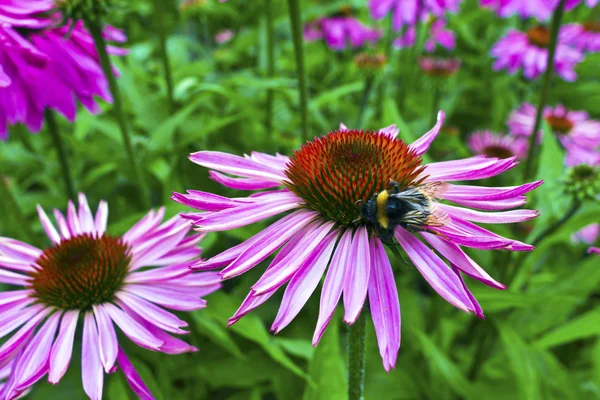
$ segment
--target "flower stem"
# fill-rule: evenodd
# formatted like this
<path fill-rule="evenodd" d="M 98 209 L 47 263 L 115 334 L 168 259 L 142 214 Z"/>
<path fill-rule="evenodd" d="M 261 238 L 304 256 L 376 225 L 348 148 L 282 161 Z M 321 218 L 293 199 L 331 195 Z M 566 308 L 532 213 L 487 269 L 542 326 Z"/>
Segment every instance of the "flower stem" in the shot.
<path fill-rule="evenodd" d="M 348 400 L 363 400 L 364 381 L 365 369 L 366 317 L 367 312 L 363 309 L 355 323 L 349 327 L 348 334 Z"/>
<path fill-rule="evenodd" d="M 26 240 L 31 243 L 35 243 L 35 236 L 21 210 L 17 201 L 12 193 L 8 184 L 8 177 L 0 175 L 0 200 L 5 205 L 8 215 L 12 215 L 14 220 L 17 224 L 19 229 Z"/>
<path fill-rule="evenodd" d="M 275 56 L 274 49 L 275 45 L 274 34 L 274 27 L 273 4 L 273 0 L 265 0 L 266 14 L 267 23 L 266 24 L 267 50 L 267 75 L 271 80 L 275 75 Z M 268 89 L 267 93 L 266 108 L 267 113 L 266 118 L 266 130 L 269 137 L 275 144 L 273 128 L 273 115 L 274 93 L 274 89 Z"/>
<path fill-rule="evenodd" d="M 362 129 L 362 126 L 364 115 L 368 106 L 369 102 L 370 95 L 374 86 L 374 82 L 375 78 L 372 76 L 367 76 L 364 83 L 364 87 L 360 105 L 360 107 L 356 122 L 354 126 L 355 129 Z"/>
<path fill-rule="evenodd" d="M 529 139 L 529 144 L 524 173 L 524 178 L 526 181 L 530 179 L 535 175 L 537 159 L 540 153 L 540 146 L 536 146 L 537 139 L 544 107 L 546 103 L 550 88 L 552 76 L 554 69 L 554 60 L 558 39 L 558 35 L 566 0 L 561 0 L 555 10 L 552 18 L 549 44 L 548 49 L 547 68 L 545 72 L 543 84 L 540 94 L 533 130 Z"/>
<path fill-rule="evenodd" d="M 61 137 L 57 122 L 55 118 L 54 113 L 51 109 L 47 108 L 45 109 L 44 116 L 46 124 L 58 156 L 62 171 L 67 199 L 74 200 L 76 199 L 76 194 L 73 183 L 69 161 L 65 147 Z"/>
<path fill-rule="evenodd" d="M 308 97 L 307 82 L 304 61 L 303 41 L 302 32 L 302 22 L 300 4 L 300 0 L 288 0 L 288 4 L 293 42 L 295 53 L 299 95 L 302 130 L 302 134 L 301 138 L 303 143 L 309 139 L 308 110 Z"/>
<path fill-rule="evenodd" d="M 103 72 L 109 84 L 110 91 L 112 95 L 114 103 L 114 109 L 123 140 L 125 149 L 133 176 L 140 192 L 140 197 L 145 207 L 149 207 L 149 199 L 139 166 L 135 157 L 130 135 L 127 125 L 126 118 L 119 88 L 114 75 L 107 51 L 105 41 L 103 36 L 99 19 L 87 18 L 85 22 L 93 38 L 94 42 L 100 61 Z"/>
<path fill-rule="evenodd" d="M 164 14 L 168 11 L 164 9 L 164 0 L 155 0 L 154 13 L 158 32 L 159 42 L 159 53 L 163 67 L 164 78 L 167 86 L 167 96 L 170 113 L 175 113 L 175 103 L 173 95 L 173 82 L 172 73 L 167 51 L 167 37 Z"/>

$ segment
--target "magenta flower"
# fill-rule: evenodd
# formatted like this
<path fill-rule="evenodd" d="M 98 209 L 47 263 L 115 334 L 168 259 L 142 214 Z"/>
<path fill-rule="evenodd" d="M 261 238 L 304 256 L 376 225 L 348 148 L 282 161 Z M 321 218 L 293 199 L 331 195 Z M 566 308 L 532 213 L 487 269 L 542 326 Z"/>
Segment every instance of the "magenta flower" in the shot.
<path fill-rule="evenodd" d="M 72 122 L 76 116 L 76 100 L 81 102 L 91 113 L 97 113 L 101 110 L 93 96 L 98 96 L 108 102 L 112 102 L 107 82 L 102 71 L 97 53 L 91 36 L 80 21 L 75 23 L 73 27 L 56 27 L 54 22 L 38 18 L 38 24 L 25 25 L 28 29 L 19 34 L 10 26 L 0 26 L 0 139 L 7 139 L 7 124 L 24 123 L 34 133 L 41 129 L 45 107 L 49 107 L 58 111 Z M 4 12 L 9 11 L 27 17 L 30 13 L 48 11 L 54 7 L 52 1 L 36 1 L 34 7 L 26 2 L 13 3 L 10 7 L 0 0 L 0 20 Z M 107 25 L 104 30 L 105 39 L 120 42 L 126 41 L 122 32 Z M 108 52 L 115 55 L 125 55 L 127 51 L 109 46 Z M 24 26 L 17 21 L 16 27 Z"/>
<path fill-rule="evenodd" d="M 526 156 L 527 150 L 527 140 L 521 137 L 502 135 L 488 131 L 480 131 L 472 134 L 468 140 L 468 145 L 473 153 L 479 155 L 485 155 L 489 157 L 496 157 L 502 159 L 513 157 L 520 159 Z"/>
<path fill-rule="evenodd" d="M 369 7 L 372 18 L 378 20 L 383 18 L 390 13 L 392 13 L 392 26 L 395 31 L 400 31 L 404 25 L 412 26 L 424 18 L 430 13 L 437 17 L 442 17 L 446 11 L 453 13 L 458 12 L 458 7 L 462 0 L 369 0 Z"/>
<path fill-rule="evenodd" d="M 582 52 L 596 52 L 600 51 L 600 22 L 591 21 L 583 24 L 567 24 L 562 27 L 560 33 L 560 40 L 569 45 L 573 46 Z"/>
<path fill-rule="evenodd" d="M 448 50 L 453 50 L 455 46 L 455 37 L 454 32 L 444 28 L 446 27 L 446 21 L 442 19 L 436 19 L 431 26 L 428 33 L 428 37 L 425 43 L 425 50 L 430 53 L 433 52 L 438 44 L 447 49 Z M 406 28 L 403 34 L 396 39 L 393 43 L 396 48 L 405 48 L 414 46 L 416 38 L 416 28 L 414 25 L 406 27 Z"/>
<path fill-rule="evenodd" d="M 228 29 L 220 31 L 215 35 L 215 42 L 218 44 L 223 44 L 229 42 L 234 36 L 234 34 L 232 30 Z"/>
<path fill-rule="evenodd" d="M 567 152 L 565 162 L 568 167 L 580 164 L 599 165 L 600 161 L 600 134 L 600 121 L 591 120 L 585 111 L 570 111 L 560 104 L 555 107 L 545 107 L 543 116 Z M 535 122 L 536 108 L 532 104 L 524 103 L 521 107 L 512 112 L 507 123 L 511 134 L 519 136 L 531 136 Z M 541 130 L 538 134 L 541 141 Z"/>
<path fill-rule="evenodd" d="M 94 217 L 84 195 L 80 193 L 78 210 L 70 201 L 66 217 L 54 209 L 58 231 L 40 206 L 38 212 L 42 225 L 53 245 L 43 250 L 13 239 L 0 237 L 0 282 L 16 289 L 0 293 L 1 336 L 12 334 L 0 347 L 0 379 L 7 380 L 0 384 L 0 399 L 14 399 L 47 374 L 50 383 L 58 384 L 70 364 L 77 322 L 83 318 L 82 353 L 82 378 L 84 391 L 92 399 L 101 400 L 104 374 L 116 371 L 120 367 L 134 392 L 142 399 L 153 398 L 118 343 L 115 325 L 137 345 L 155 351 L 171 354 L 195 351 L 193 347 L 168 333 L 183 334 L 186 323 L 165 309 L 189 311 L 205 307 L 206 301 L 199 298 L 220 288 L 218 275 L 211 273 L 192 274 L 189 266 L 202 251 L 196 247 L 203 235 L 186 236 L 192 226 L 179 216 L 162 223 L 164 208 L 149 213 L 120 238 L 106 233 L 108 205 L 102 200 Z"/>
<path fill-rule="evenodd" d="M 38 14 L 46 12 L 54 7 L 54 0 L 0 0 L 0 26 L 10 26 L 34 29 L 40 29 L 48 26 L 51 22 L 48 18 L 39 16 Z"/>
<path fill-rule="evenodd" d="M 511 75 L 522 67 L 525 78 L 534 79 L 546 71 L 550 37 L 548 29 L 542 26 L 537 26 L 525 32 L 511 30 L 495 44 L 491 51 L 491 55 L 496 58 L 493 66 L 494 70 L 506 69 Z M 564 43 L 558 42 L 554 62 L 554 68 L 557 74 L 567 81 L 574 81 L 577 76 L 574 70 L 575 66 L 583 59 L 583 54 L 578 50 Z"/>
<path fill-rule="evenodd" d="M 462 277 L 462 272 L 496 288 L 503 289 L 503 285 L 494 280 L 463 251 L 461 246 L 490 250 L 530 251 L 532 246 L 496 234 L 478 226 L 473 222 L 494 223 L 520 222 L 536 217 L 538 212 L 530 210 L 499 211 L 521 206 L 526 202 L 524 195 L 542 183 L 534 182 L 517 187 L 495 188 L 450 184 L 446 182 L 482 179 L 497 175 L 515 166 L 515 159 L 477 157 L 422 165 L 421 155 L 426 152 L 442 126 L 444 114 L 440 111 L 437 125 L 410 146 L 397 138 L 398 129 L 393 125 L 377 132 L 340 129 L 306 143 L 290 157 L 254 152 L 243 157 L 220 152 L 202 151 L 190 155 L 191 161 L 209 169 L 211 178 L 230 188 L 241 190 L 265 190 L 246 197 L 229 198 L 192 189 L 185 194 L 174 193 L 173 200 L 204 212 L 184 215 L 194 221 L 199 232 L 226 231 L 278 216 L 278 220 L 246 241 L 206 261 L 196 263 L 193 268 L 204 270 L 223 268 L 220 273 L 223 279 L 229 279 L 249 271 L 278 250 L 276 255 L 235 314 L 229 319 L 231 325 L 265 302 L 281 287 L 287 283 L 280 308 L 271 329 L 277 333 L 286 327 L 298 314 L 325 275 L 317 324 L 312 343 L 317 345 L 343 293 L 344 320 L 351 325 L 358 318 L 367 296 L 385 369 L 394 368 L 400 343 L 400 311 L 394 276 L 384 245 L 396 240 L 429 284 L 446 300 L 461 310 L 483 316 L 482 310 L 467 288 Z M 364 213 L 368 200 L 372 205 L 374 195 L 390 187 L 390 182 L 396 182 L 398 190 L 429 190 L 429 207 L 421 222 L 383 225 Z M 437 250 L 441 257 L 432 251 L 427 243 Z M 446 200 L 460 206 L 445 204 Z M 449 267 L 441 256 L 451 263 Z"/>
<path fill-rule="evenodd" d="M 362 46 L 367 42 L 376 42 L 381 35 L 381 31 L 367 27 L 355 18 L 348 16 L 334 16 L 336 17 L 321 18 L 305 25 L 304 30 L 304 40 L 309 42 L 324 39 L 327 45 L 332 49 L 338 51 L 345 49 L 349 40 L 351 47 L 357 48 Z"/>
<path fill-rule="evenodd" d="M 560 0 L 480 0 L 481 6 L 494 10 L 500 17 L 509 17 L 514 15 L 518 15 L 522 18 L 526 18 L 533 17 L 540 21 L 545 21 L 551 17 Z M 570 10 L 579 4 L 581 0 L 567 0 L 565 4 L 565 10 Z M 599 0 L 586 0 L 586 4 L 590 7 L 596 6 Z"/>

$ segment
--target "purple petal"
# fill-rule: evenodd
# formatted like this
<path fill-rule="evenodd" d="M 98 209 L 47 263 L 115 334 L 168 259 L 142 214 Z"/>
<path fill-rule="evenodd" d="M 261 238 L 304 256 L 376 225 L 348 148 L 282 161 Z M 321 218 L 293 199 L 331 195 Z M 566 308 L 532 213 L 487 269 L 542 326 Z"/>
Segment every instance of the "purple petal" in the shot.
<path fill-rule="evenodd" d="M 103 305 L 99 305 L 99 307 L 103 308 L 122 331 L 135 343 L 142 347 L 152 350 L 159 350 L 161 345 L 165 343 L 154 336 L 150 332 L 137 322 L 134 320 L 126 313 L 112 304 L 107 303 Z"/>
<path fill-rule="evenodd" d="M 175 290 L 168 290 L 156 285 L 151 286 L 145 285 L 137 285 L 132 284 L 124 286 L 124 290 L 143 298 L 149 301 L 174 310 L 185 311 L 191 311 L 203 308 L 206 306 L 206 301 L 201 299 L 194 295 Z"/>
<path fill-rule="evenodd" d="M 74 336 L 80 311 L 74 310 L 64 312 L 58 336 L 52 348 L 49 363 L 49 370 L 48 379 L 50 383 L 57 384 L 64 375 L 70 363 L 72 355 Z"/>
<path fill-rule="evenodd" d="M 82 345 L 82 361 L 81 365 L 82 371 L 82 378 L 84 390 L 91 400 L 102 400 L 103 382 L 104 375 L 99 350 L 100 344 L 96 324 L 93 313 L 87 312 L 84 318 L 84 323 Z"/>
<path fill-rule="evenodd" d="M 372 317 L 375 328 L 378 344 L 384 367 L 389 372 L 390 368 L 394 368 L 400 344 L 401 336 L 401 326 L 400 305 L 396 286 L 392 268 L 385 250 L 381 242 L 378 238 L 373 238 L 370 243 L 371 247 L 371 271 L 369 283 L 369 303 Z"/>
<path fill-rule="evenodd" d="M 126 304 L 142 318 L 148 322 L 166 331 L 179 334 L 183 334 L 187 332 L 179 328 L 186 327 L 187 323 L 177 317 L 173 314 L 141 298 L 125 292 L 120 292 L 117 295 L 119 305 Z"/>
<path fill-rule="evenodd" d="M 121 347 L 118 347 L 117 361 L 122 371 L 126 378 L 129 385 L 134 392 L 140 399 L 145 400 L 154 400 L 154 398 L 149 390 L 144 383 L 131 363 L 124 352 Z"/>
<path fill-rule="evenodd" d="M 98 330 L 99 342 L 99 349 L 100 359 L 106 373 L 110 373 L 114 366 L 116 360 L 118 349 L 118 343 L 115 329 L 111 320 L 111 319 L 104 309 L 97 305 L 93 305 L 93 310 Z"/>
<path fill-rule="evenodd" d="M 43 228 L 50 240 L 54 243 L 60 243 L 61 239 L 60 236 L 44 211 L 40 205 L 37 205 L 37 212 Z"/>
<path fill-rule="evenodd" d="M 484 212 L 442 204 L 438 204 L 438 207 L 452 217 L 455 216 L 462 219 L 475 222 L 499 224 L 506 223 L 516 223 L 529 220 L 539 216 L 539 212 L 536 210 L 516 210 L 500 212 Z"/>
<path fill-rule="evenodd" d="M 437 121 L 434 127 L 429 131 L 410 145 L 409 148 L 414 151 L 415 155 L 421 155 L 425 153 L 429 148 L 431 144 L 438 134 L 443 124 L 445 117 L 444 111 L 439 110 L 437 117 Z"/>
<path fill-rule="evenodd" d="M 189 157 L 191 161 L 210 169 L 243 177 L 264 179 L 276 182 L 280 182 L 286 178 L 285 174 L 281 171 L 261 164 L 249 159 L 226 153 L 210 151 L 201 151 L 191 154 Z"/>
<path fill-rule="evenodd" d="M 97 235 L 100 236 L 104 234 L 106 230 L 108 217 L 108 204 L 104 201 L 100 201 L 96 214 L 94 221 L 95 229 Z"/>
<path fill-rule="evenodd" d="M 343 293 L 344 309 L 345 307 L 344 321 L 350 324 L 354 323 L 360 314 L 365 301 L 368 289 L 369 277 L 371 268 L 370 264 L 371 260 L 368 233 L 366 227 L 359 227 L 356 232 L 352 241 L 351 250 L 352 257 L 348 259 L 349 263 L 346 267 L 346 274 L 344 284 Z"/>

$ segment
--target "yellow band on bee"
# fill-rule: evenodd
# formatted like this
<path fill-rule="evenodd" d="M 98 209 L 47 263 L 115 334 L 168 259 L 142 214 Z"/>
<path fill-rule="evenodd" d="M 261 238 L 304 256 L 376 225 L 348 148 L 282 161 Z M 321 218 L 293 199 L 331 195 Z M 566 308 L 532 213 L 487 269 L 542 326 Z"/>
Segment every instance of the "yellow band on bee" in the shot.
<path fill-rule="evenodd" d="M 378 194 L 376 199 L 377 209 L 377 219 L 379 224 L 382 228 L 387 229 L 389 224 L 389 220 L 387 216 L 386 210 L 389 196 L 389 194 L 385 189 Z"/>

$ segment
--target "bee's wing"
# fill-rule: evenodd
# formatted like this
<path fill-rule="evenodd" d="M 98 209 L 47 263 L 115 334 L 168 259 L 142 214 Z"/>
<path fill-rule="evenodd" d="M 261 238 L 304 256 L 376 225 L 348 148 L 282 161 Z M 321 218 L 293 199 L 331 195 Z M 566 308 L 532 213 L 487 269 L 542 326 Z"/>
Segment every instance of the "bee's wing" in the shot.
<path fill-rule="evenodd" d="M 410 187 L 403 190 L 398 193 L 390 194 L 389 197 L 413 203 L 417 203 L 421 202 L 423 197 L 423 193 L 419 187 Z"/>
<path fill-rule="evenodd" d="M 439 208 L 433 204 L 430 215 L 426 218 L 425 225 L 434 227 L 438 227 L 443 226 L 449 224 L 451 220 L 448 214 L 444 211 Z"/>
<path fill-rule="evenodd" d="M 418 186 L 418 190 L 424 194 L 431 199 L 436 200 L 440 200 L 442 196 L 449 188 L 449 184 L 445 182 L 441 182 L 431 182 Z"/>

